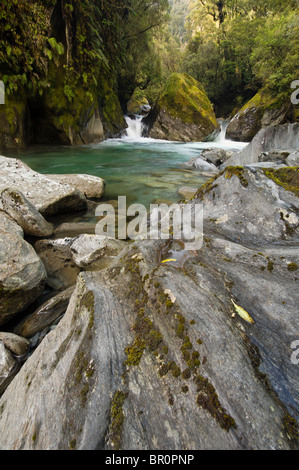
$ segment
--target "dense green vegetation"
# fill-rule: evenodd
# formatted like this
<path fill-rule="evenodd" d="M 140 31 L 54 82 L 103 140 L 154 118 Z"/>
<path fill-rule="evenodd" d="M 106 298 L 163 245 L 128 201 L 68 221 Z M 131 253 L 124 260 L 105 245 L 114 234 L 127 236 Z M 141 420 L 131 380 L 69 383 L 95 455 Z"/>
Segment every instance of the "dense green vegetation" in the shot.
<path fill-rule="evenodd" d="M 182 68 L 203 83 L 210 99 L 216 104 L 218 109 L 231 111 L 231 105 L 239 107 L 250 98 L 261 88 L 265 88 L 272 96 L 281 94 L 282 98 L 290 96 L 290 85 L 293 80 L 298 79 L 299 39 L 298 4 L 296 0 L 200 0 L 189 3 L 191 9 L 188 19 L 188 28 L 192 35 L 183 58 Z"/>
<path fill-rule="evenodd" d="M 99 107 L 106 132 L 114 134 L 122 127 L 122 113 L 126 111 L 126 105 L 133 93 L 141 99 L 145 97 L 153 104 L 159 95 L 163 85 L 173 72 L 186 72 L 202 83 L 218 114 L 229 114 L 235 107 L 239 108 L 263 87 L 270 96 L 290 97 L 290 83 L 298 78 L 299 36 L 297 0 L 192 0 L 2 0 L 0 15 L 0 79 L 5 82 L 8 97 L 20 114 L 29 109 L 33 120 L 39 120 L 41 115 L 47 116 L 52 126 L 62 132 L 69 128 L 79 131 L 78 123 L 87 119 L 93 109 Z M 5 119 L 12 125 L 13 110 L 7 107 Z"/>

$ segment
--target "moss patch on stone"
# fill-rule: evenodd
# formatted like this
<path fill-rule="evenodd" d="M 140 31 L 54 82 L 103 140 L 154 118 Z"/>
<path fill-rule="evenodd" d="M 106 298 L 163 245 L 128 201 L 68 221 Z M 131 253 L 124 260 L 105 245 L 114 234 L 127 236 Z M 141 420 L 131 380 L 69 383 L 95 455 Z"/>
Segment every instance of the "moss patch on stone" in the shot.
<path fill-rule="evenodd" d="M 198 123 L 199 125 L 208 121 L 216 127 L 218 127 L 218 125 L 214 111 L 212 106 L 201 84 L 189 75 L 185 73 L 173 73 L 168 80 L 164 90 L 158 100 L 157 105 L 159 109 L 165 109 L 173 118 L 177 118 L 185 123 L 190 124 Z"/>
<path fill-rule="evenodd" d="M 292 192 L 295 196 L 299 197 L 299 167 L 288 167 L 286 168 L 282 168 L 275 170 L 273 169 L 263 170 L 265 174 L 268 178 L 272 180 L 278 185 L 282 187 L 287 191 Z"/>

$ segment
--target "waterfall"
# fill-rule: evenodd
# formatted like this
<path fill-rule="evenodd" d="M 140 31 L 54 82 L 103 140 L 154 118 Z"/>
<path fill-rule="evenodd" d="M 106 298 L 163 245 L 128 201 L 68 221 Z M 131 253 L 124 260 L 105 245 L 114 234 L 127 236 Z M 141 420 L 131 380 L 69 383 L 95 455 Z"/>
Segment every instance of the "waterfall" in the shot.
<path fill-rule="evenodd" d="M 140 115 L 135 115 L 135 120 L 128 116 L 124 116 L 127 123 L 128 127 L 126 130 L 126 137 L 132 139 L 139 139 L 142 137 L 142 133 L 144 128 L 144 123 L 143 125 L 142 120 L 144 116 Z"/>
<path fill-rule="evenodd" d="M 215 140 L 215 142 L 222 142 L 226 140 L 226 131 L 228 126 L 230 122 L 230 120 L 228 119 L 224 120 L 224 119 L 220 121 L 221 131 L 220 133 Z"/>

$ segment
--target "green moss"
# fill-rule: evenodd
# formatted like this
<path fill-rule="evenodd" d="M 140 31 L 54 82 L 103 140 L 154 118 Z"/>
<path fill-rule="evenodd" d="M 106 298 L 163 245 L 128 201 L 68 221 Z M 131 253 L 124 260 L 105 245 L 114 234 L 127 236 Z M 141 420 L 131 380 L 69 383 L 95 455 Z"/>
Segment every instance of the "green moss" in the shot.
<path fill-rule="evenodd" d="M 75 449 L 77 444 L 76 439 L 74 439 L 69 442 L 69 446 L 70 450 L 74 450 Z"/>
<path fill-rule="evenodd" d="M 111 407 L 111 420 L 110 433 L 112 442 L 115 450 L 120 450 L 121 444 L 121 437 L 122 427 L 124 422 L 125 416 L 123 410 L 123 406 L 128 394 L 122 391 L 116 391 L 112 400 Z"/>
<path fill-rule="evenodd" d="M 169 114 L 173 117 L 181 120 L 187 124 L 192 124 L 197 123 L 206 126 L 211 127 L 211 133 L 214 127 L 219 127 L 211 104 L 201 84 L 186 73 L 173 73 L 168 80 L 164 90 L 158 100 L 157 106 L 161 109 L 166 109 Z"/>
<path fill-rule="evenodd" d="M 130 366 L 135 366 L 139 365 L 141 359 L 145 349 L 146 345 L 145 346 L 145 341 L 138 336 L 137 336 L 134 341 L 132 345 L 132 346 L 127 347 L 125 351 L 127 356 L 127 359 L 124 364 Z"/>
<path fill-rule="evenodd" d="M 263 170 L 265 174 L 268 178 L 272 180 L 278 185 L 282 187 L 287 191 L 292 192 L 295 196 L 299 197 L 299 167 L 288 167 L 286 168 L 281 168 L 276 170 L 272 169 Z"/>
<path fill-rule="evenodd" d="M 295 263 L 290 263 L 287 265 L 287 269 L 292 272 L 297 271 L 298 269 L 298 265 Z"/>
<path fill-rule="evenodd" d="M 200 375 L 195 377 L 195 382 L 197 386 L 197 392 L 199 392 L 197 396 L 196 402 L 199 407 L 204 409 L 209 412 L 212 417 L 216 419 L 221 428 L 228 432 L 231 428 L 237 428 L 234 420 L 226 411 L 221 405 L 217 394 L 212 384 L 205 378 Z"/>
<path fill-rule="evenodd" d="M 285 414 L 283 418 L 283 426 L 287 436 L 289 440 L 293 441 L 297 441 L 299 437 L 298 426 L 297 421 L 292 417 L 288 414 Z"/>
<path fill-rule="evenodd" d="M 271 261 L 269 261 L 267 266 L 267 270 L 270 272 L 272 272 L 274 269 L 274 263 Z"/>
<path fill-rule="evenodd" d="M 225 170 L 225 177 L 230 179 L 231 178 L 236 175 L 239 179 L 243 187 L 247 188 L 248 186 L 248 182 L 246 178 L 244 176 L 244 169 L 245 168 L 236 166 L 237 167 L 227 167 Z"/>
<path fill-rule="evenodd" d="M 182 378 L 185 380 L 189 380 L 191 377 L 191 370 L 188 368 L 186 369 L 182 372 Z"/>

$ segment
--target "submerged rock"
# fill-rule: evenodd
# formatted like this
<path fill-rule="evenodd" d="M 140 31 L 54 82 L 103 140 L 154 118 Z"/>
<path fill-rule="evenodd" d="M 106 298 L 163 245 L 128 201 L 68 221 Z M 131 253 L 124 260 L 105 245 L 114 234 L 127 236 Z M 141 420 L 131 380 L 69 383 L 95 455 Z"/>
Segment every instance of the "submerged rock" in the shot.
<path fill-rule="evenodd" d="M 195 195 L 197 191 L 197 189 L 189 187 L 182 187 L 178 189 L 178 194 L 182 196 L 183 197 L 188 200 L 192 199 Z"/>
<path fill-rule="evenodd" d="M 84 210 L 87 208 L 87 201 L 83 194 L 78 190 L 67 184 L 62 184 L 34 171 L 28 166 L 20 160 L 12 158 L 7 158 L 0 155 L 0 191 L 10 187 L 16 189 L 24 195 L 44 217 L 63 212 L 68 212 Z"/>
<path fill-rule="evenodd" d="M 282 103 L 279 99 L 271 97 L 264 90 L 260 90 L 248 103 L 246 103 L 242 108 L 233 118 L 230 122 L 227 128 L 226 135 L 227 138 L 235 141 L 250 142 L 261 129 L 270 126 L 276 126 L 285 123 L 287 115 L 289 111 L 289 103 Z"/>
<path fill-rule="evenodd" d="M 208 138 L 216 129 L 220 129 L 215 116 L 213 108 L 200 83 L 187 74 L 181 74 L 175 73 L 170 76 L 163 91 L 157 101 L 153 109 L 143 121 L 148 129 L 148 137 L 173 141 L 182 141 L 186 142 L 195 141 L 202 141 Z"/>
<path fill-rule="evenodd" d="M 0 197 L 0 204 L 5 212 L 15 220 L 23 229 L 25 234 L 29 236 L 40 237 L 45 237 L 50 236 L 54 233 L 54 228 L 52 224 L 48 223 L 35 207 L 20 191 L 8 188 L 2 191 Z"/>
<path fill-rule="evenodd" d="M 28 306 L 35 301 L 42 292 L 45 286 L 46 274 L 44 266 L 31 245 L 22 238 L 22 229 L 8 217 L 1 215 L 0 220 L 7 219 L 4 223 L 0 225 L 0 257 L 1 261 L 0 284 L 0 324 L 4 324 L 18 313 L 22 311 Z"/>

